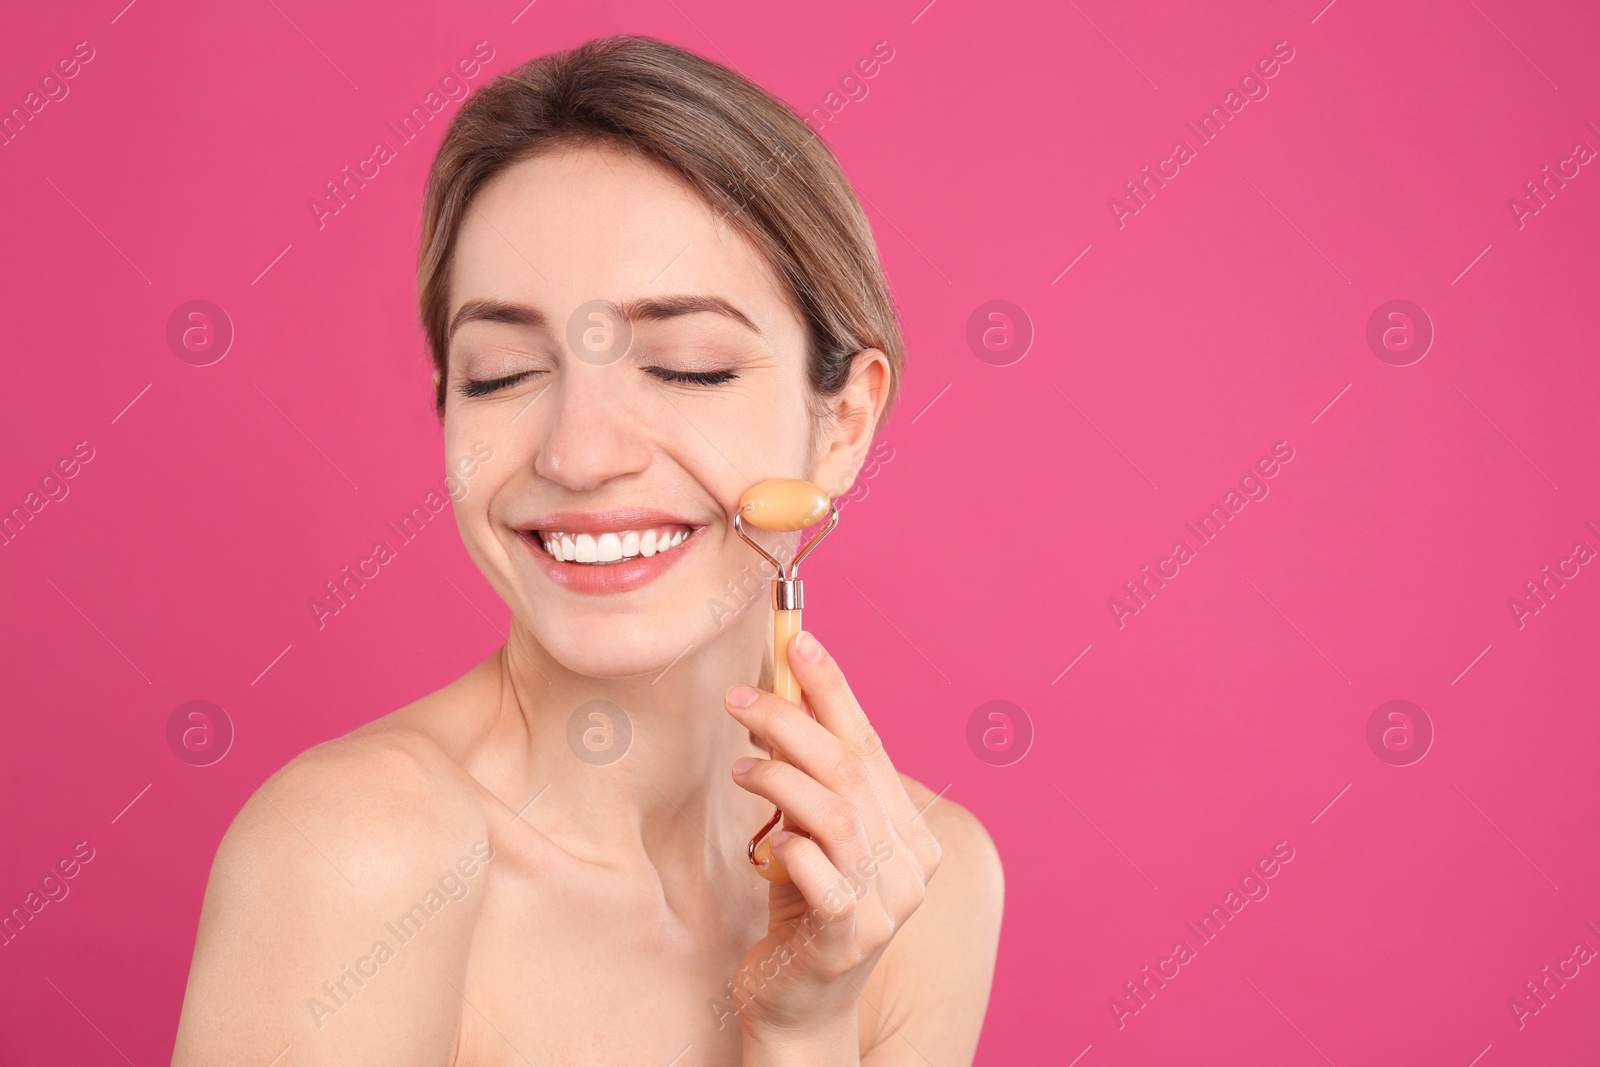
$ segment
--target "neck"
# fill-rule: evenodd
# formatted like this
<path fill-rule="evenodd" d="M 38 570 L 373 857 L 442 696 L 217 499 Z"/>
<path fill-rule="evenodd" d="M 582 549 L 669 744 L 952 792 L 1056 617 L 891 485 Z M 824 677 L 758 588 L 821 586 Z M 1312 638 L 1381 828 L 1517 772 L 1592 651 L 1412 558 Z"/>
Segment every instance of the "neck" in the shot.
<path fill-rule="evenodd" d="M 768 755 L 725 710 L 724 695 L 736 683 L 757 684 L 771 625 L 770 612 L 758 602 L 703 647 L 685 653 L 662 672 L 626 678 L 593 678 L 563 668 L 515 618 L 507 644 L 500 649 L 501 716 L 526 797 L 536 798 L 522 817 L 571 854 L 601 864 L 625 866 L 640 862 L 725 876 L 727 863 L 745 864 L 745 843 L 770 814 L 772 805 L 733 784 L 730 765 L 739 757 Z"/>

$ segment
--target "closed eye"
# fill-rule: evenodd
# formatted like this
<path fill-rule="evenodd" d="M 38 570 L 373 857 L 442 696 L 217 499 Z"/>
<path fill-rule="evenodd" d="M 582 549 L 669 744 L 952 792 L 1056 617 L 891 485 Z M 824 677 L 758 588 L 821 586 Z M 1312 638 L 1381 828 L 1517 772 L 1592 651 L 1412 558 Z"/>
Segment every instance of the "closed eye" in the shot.
<path fill-rule="evenodd" d="M 723 370 L 700 372 L 681 371 L 662 367 L 649 367 L 644 370 L 663 381 L 709 386 L 722 384 L 738 378 L 739 374 L 732 370 Z"/>
<path fill-rule="evenodd" d="M 466 379 L 459 385 L 459 391 L 463 396 L 471 398 L 484 396 L 511 385 L 539 372 L 540 371 L 527 371 L 508 376 L 494 379 Z"/>

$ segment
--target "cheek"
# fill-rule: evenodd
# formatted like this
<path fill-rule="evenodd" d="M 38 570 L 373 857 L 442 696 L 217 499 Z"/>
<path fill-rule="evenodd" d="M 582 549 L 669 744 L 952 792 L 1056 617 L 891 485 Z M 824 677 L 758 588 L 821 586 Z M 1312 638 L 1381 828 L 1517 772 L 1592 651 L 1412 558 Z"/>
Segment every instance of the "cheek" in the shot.
<path fill-rule="evenodd" d="M 465 541 L 479 541 L 492 536 L 488 528 L 496 497 L 502 492 L 518 462 L 507 446 L 511 438 L 495 419 L 459 417 L 455 412 L 448 412 L 444 429 L 443 469 L 441 475 L 448 488 L 457 523 Z"/>
<path fill-rule="evenodd" d="M 727 453 L 740 470 L 732 476 L 737 480 L 742 475 L 750 478 L 750 484 L 771 477 L 805 477 L 807 472 L 802 469 L 811 449 L 813 438 L 819 429 L 805 401 L 791 389 L 771 389 L 746 398 L 729 417 L 730 425 L 718 440 L 731 440 L 734 451 Z"/>

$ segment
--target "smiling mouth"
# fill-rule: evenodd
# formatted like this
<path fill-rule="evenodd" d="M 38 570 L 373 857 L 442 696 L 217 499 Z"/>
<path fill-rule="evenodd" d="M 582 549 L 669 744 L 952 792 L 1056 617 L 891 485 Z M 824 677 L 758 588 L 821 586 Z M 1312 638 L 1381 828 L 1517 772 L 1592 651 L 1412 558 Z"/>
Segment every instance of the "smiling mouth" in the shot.
<path fill-rule="evenodd" d="M 695 528 L 682 524 L 665 524 L 646 528 L 597 532 L 569 532 L 557 530 L 528 530 L 522 532 L 552 558 L 559 561 L 604 566 L 650 557 L 676 549 L 695 533 Z"/>

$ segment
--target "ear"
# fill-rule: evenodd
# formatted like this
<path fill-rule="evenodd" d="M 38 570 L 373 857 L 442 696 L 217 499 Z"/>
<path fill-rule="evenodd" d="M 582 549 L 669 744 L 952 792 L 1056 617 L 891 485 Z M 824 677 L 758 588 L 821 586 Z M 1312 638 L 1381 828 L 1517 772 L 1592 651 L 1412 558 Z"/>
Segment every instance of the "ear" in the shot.
<path fill-rule="evenodd" d="M 891 376 L 888 359 L 881 350 L 875 348 L 859 351 L 853 358 L 851 377 L 842 391 L 827 402 L 832 415 L 811 480 L 833 497 L 841 496 L 850 489 L 865 459 L 888 399 Z"/>
<path fill-rule="evenodd" d="M 442 377 L 441 371 L 435 363 L 432 373 L 432 383 L 436 395 L 440 385 Z"/>

